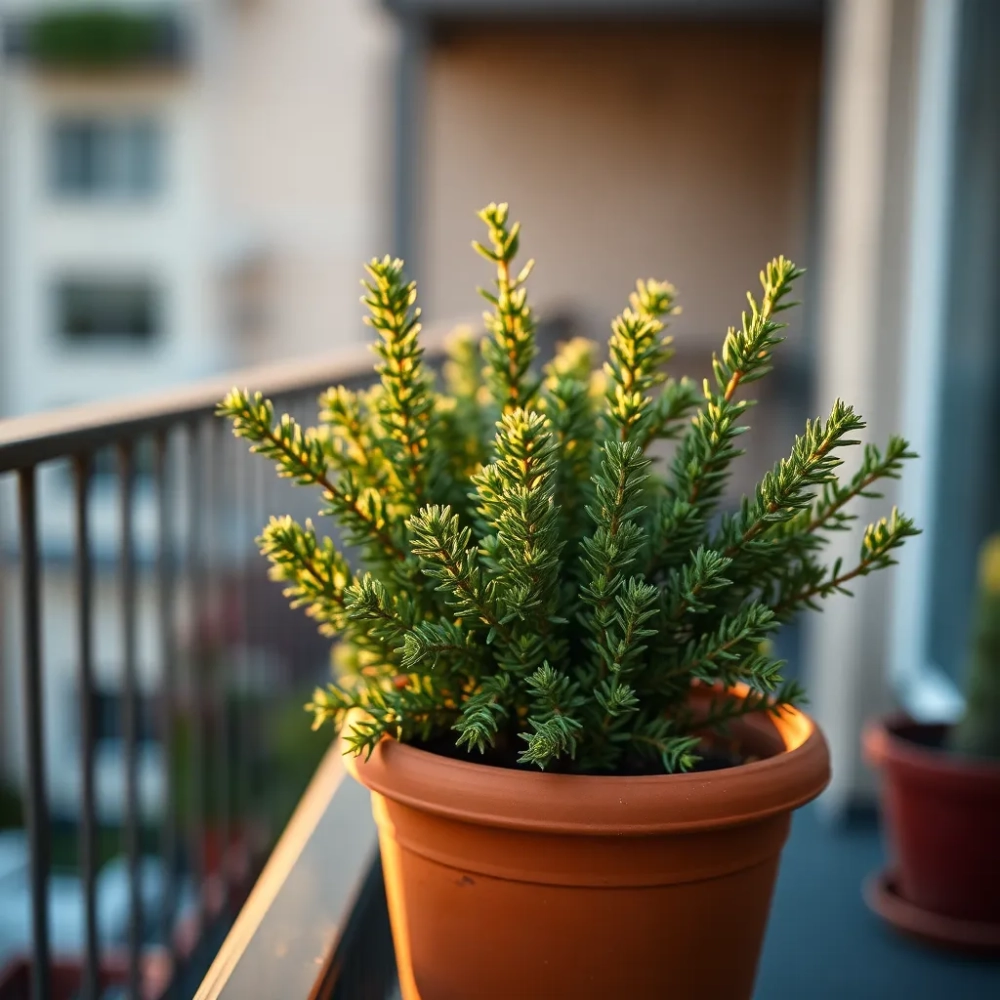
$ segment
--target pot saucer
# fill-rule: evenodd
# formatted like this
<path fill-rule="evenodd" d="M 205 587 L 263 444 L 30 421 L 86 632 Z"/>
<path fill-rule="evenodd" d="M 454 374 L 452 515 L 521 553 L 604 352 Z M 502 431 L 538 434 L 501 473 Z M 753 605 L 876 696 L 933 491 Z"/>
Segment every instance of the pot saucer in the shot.
<path fill-rule="evenodd" d="M 1000 955 L 1000 923 L 987 923 L 954 918 L 923 909 L 905 899 L 899 892 L 895 873 L 882 871 L 870 875 L 864 883 L 863 896 L 868 907 L 902 933 L 944 948 L 983 955 Z"/>

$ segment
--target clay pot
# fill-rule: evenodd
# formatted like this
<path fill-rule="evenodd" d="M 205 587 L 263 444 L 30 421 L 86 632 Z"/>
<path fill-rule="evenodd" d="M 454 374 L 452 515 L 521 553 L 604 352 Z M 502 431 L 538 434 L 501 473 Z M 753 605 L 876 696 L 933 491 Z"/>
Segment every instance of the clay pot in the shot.
<path fill-rule="evenodd" d="M 380 743 L 369 760 L 347 758 L 355 777 L 372 790 L 403 1000 L 488 1000 L 668 996 L 673 1000 L 738 1000 L 751 997 L 780 854 L 789 830 L 791 811 L 817 796 L 829 780 L 828 750 L 823 736 L 807 716 L 792 710 L 777 720 L 751 715 L 732 726 L 744 752 L 762 759 L 735 768 L 687 774 L 628 777 L 567 775 L 499 768 L 451 759 L 388 740 Z"/>
<path fill-rule="evenodd" d="M 1000 839 L 1000 762 L 964 757 L 939 749 L 944 745 L 947 726 L 918 725 L 902 715 L 869 724 L 862 738 L 867 759 L 882 771 L 882 802 L 887 831 L 887 846 L 899 895 L 912 906 L 931 914 L 995 927 L 994 938 L 1000 944 L 1000 867 L 995 856 Z"/>

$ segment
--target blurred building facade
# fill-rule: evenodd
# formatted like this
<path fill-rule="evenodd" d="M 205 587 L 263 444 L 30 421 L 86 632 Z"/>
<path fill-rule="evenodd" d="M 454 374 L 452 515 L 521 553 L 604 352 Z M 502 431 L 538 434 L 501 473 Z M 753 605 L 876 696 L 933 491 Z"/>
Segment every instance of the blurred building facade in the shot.
<path fill-rule="evenodd" d="M 358 302 L 360 262 L 385 249 L 390 237 L 381 209 L 387 179 L 393 30 L 392 17 L 364 0 L 283 3 L 217 0 L 101 3 L 89 0 L 3 0 L 0 20 L 0 418 L 151 392 L 264 361 L 351 349 L 363 336 Z M 71 815 L 79 792 L 79 768 L 66 768 L 79 744 L 74 617 L 72 469 L 43 467 L 39 481 L 44 573 L 46 750 L 54 813 Z M 110 819 L 120 810 L 123 782 L 116 707 L 122 660 L 117 572 L 118 504 L 115 455 L 100 455 L 91 489 L 95 566 L 95 664 L 102 693 L 96 765 L 99 808 Z M 17 665 L 21 646 L 16 573 L 14 483 L 0 482 L 0 537 L 5 551 L 0 652 L 0 776 L 16 778 L 23 762 Z M 134 516 L 140 564 L 137 596 L 140 686 L 150 694 L 159 678 L 156 594 L 150 576 L 156 533 L 150 454 L 140 451 Z M 143 734 L 140 787 L 154 809 L 162 787 L 156 743 Z"/>
<path fill-rule="evenodd" d="M 493 199 L 508 199 L 524 225 L 524 246 L 540 262 L 530 286 L 539 312 L 559 312 L 598 340 L 638 276 L 665 276 L 679 285 L 684 312 L 675 324 L 678 370 L 701 374 L 764 261 L 781 252 L 807 266 L 802 309 L 763 396 L 733 490 L 746 491 L 764 466 L 784 452 L 798 424 L 842 394 L 867 417 L 872 441 L 903 428 L 924 457 L 887 501 L 899 501 L 927 529 L 894 578 L 863 581 L 858 601 L 837 600 L 813 627 L 803 658 L 815 708 L 835 747 L 834 806 L 845 806 L 868 788 L 856 745 L 861 721 L 897 698 L 924 715 L 958 711 L 964 620 L 976 543 L 1000 522 L 996 501 L 997 443 L 990 429 L 1000 392 L 995 302 L 997 251 L 997 83 L 988 53 L 1000 36 L 990 0 L 241 0 L 155 6 L 177 20 L 179 42 L 171 57 L 113 72 L 55 71 L 8 45 L 2 72 L 0 413 L 11 414 L 153 388 L 225 368 L 336 349 L 359 341 L 358 264 L 386 248 L 407 258 L 429 320 L 446 321 L 476 315 L 483 270 L 468 249 L 476 208 Z M 6 0 L 5 27 L 39 14 L 41 0 Z M 72 649 L 47 652 L 56 678 L 72 671 Z M 17 762 L 16 727 L 5 725 L 4 760 Z M 51 761 L 72 748 L 70 726 L 48 752 Z M 12 672 L 7 669 L 6 718 L 17 716 Z M 7 661 L 15 654 L 16 626 L 7 624 Z"/>

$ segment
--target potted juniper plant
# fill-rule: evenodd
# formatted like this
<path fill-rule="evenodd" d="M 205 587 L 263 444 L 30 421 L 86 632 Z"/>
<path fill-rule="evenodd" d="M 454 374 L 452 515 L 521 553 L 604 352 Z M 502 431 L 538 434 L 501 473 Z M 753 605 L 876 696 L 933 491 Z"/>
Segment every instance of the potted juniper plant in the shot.
<path fill-rule="evenodd" d="M 937 944 L 965 950 L 1000 953 L 1000 867 L 995 856 L 1000 839 L 1000 537 L 988 538 L 981 551 L 979 582 L 966 687 L 966 713 L 956 726 L 917 722 L 901 714 L 873 722 L 863 735 L 867 758 L 882 771 L 883 801 L 892 870 L 871 877 L 864 892 L 873 909 L 902 931 Z"/>
<path fill-rule="evenodd" d="M 802 695 L 769 652 L 768 640 L 783 621 L 893 560 L 893 551 L 916 529 L 896 511 L 866 531 L 856 565 L 820 561 L 826 530 L 844 526 L 846 503 L 898 469 L 907 445 L 895 438 L 884 452 L 868 447 L 857 475 L 841 484 L 834 473 L 864 422 L 839 400 L 826 420 L 815 420 L 734 514 L 715 517 L 751 403 L 744 390 L 769 371 L 798 269 L 783 257 L 769 262 L 739 326 L 730 330 L 703 388 L 663 373 L 671 353 L 664 327 L 676 304 L 671 285 L 643 280 L 612 325 L 607 363 L 595 373 L 591 345 L 574 339 L 536 373 L 535 321 L 525 289 L 531 266 L 515 267 L 520 228 L 494 203 L 480 213 L 489 238 L 474 248 L 496 269 L 483 342 L 457 341 L 438 389 L 421 351 L 416 293 L 397 259 L 369 263 L 364 298 L 375 332 L 379 382 L 365 393 L 336 388 L 322 396 L 319 427 L 304 430 L 258 395 L 234 390 L 219 407 L 240 436 L 297 483 L 320 487 L 324 512 L 338 520 L 346 549 L 289 518 L 271 519 L 260 542 L 290 597 L 337 638 L 338 681 L 316 693 L 310 710 L 342 733 L 354 775 L 372 790 L 403 996 L 428 1000 L 525 997 L 750 997 L 779 858 L 793 809 L 815 797 L 828 782 L 828 752 L 822 735 L 796 705 Z M 663 440 L 675 440 L 675 456 L 663 470 L 649 456 Z"/>

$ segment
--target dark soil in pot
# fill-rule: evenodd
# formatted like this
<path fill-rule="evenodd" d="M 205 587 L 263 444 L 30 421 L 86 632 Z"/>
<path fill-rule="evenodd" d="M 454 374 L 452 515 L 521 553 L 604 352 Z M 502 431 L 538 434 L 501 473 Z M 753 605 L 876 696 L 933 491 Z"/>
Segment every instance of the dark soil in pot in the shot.
<path fill-rule="evenodd" d="M 529 768 L 518 762 L 518 756 L 524 744 L 520 741 L 499 739 L 496 747 L 488 747 L 485 753 L 471 752 L 465 747 L 456 747 L 453 738 L 446 736 L 426 741 L 414 741 L 409 744 L 421 750 L 454 760 L 493 767 L 523 771 L 534 771 L 538 768 Z M 701 758 L 693 771 L 697 773 L 735 767 L 759 759 L 756 755 L 736 751 L 705 741 L 698 751 Z M 663 775 L 662 765 L 653 760 L 636 760 L 612 773 L 621 777 Z M 573 769 L 571 760 L 548 766 L 547 773 L 605 774 L 609 772 L 581 772 Z"/>

